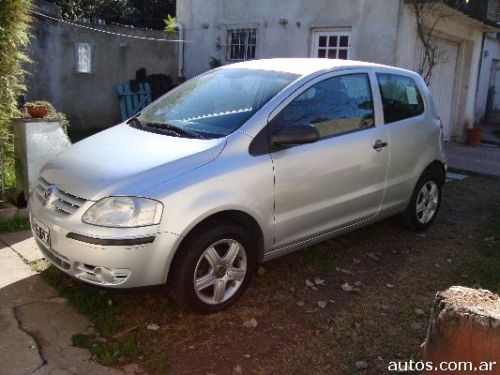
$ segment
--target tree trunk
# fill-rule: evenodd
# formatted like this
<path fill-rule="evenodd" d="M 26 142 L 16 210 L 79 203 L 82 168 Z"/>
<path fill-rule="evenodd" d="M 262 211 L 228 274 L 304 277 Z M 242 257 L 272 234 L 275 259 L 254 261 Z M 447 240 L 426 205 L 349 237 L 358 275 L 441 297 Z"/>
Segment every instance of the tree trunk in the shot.
<path fill-rule="evenodd" d="M 500 296 L 485 290 L 478 290 L 462 287 L 452 287 L 445 291 L 437 293 L 434 304 L 426 340 L 423 345 L 425 361 L 432 362 L 434 369 L 425 371 L 426 375 L 447 373 L 460 374 L 477 374 L 482 373 L 492 375 L 500 375 Z M 458 371 L 447 371 L 443 368 L 439 369 L 440 364 L 445 362 L 446 370 L 452 370 L 449 366 L 456 367 Z"/>

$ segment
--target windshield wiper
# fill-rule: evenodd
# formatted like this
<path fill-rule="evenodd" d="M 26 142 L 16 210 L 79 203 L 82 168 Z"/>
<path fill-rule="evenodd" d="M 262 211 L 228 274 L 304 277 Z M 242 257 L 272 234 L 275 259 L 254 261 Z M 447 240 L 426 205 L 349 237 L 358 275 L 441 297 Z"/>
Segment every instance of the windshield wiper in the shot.
<path fill-rule="evenodd" d="M 184 128 L 167 123 L 156 123 L 150 122 L 152 123 L 145 123 L 145 126 L 148 127 L 158 129 L 164 129 L 172 131 L 180 135 L 181 134 L 189 136 L 192 138 L 204 139 L 204 137 L 200 134 L 194 131 Z"/>
<path fill-rule="evenodd" d="M 184 128 L 170 124 L 166 123 L 143 122 L 136 117 L 134 117 L 127 121 L 127 123 L 134 127 L 142 129 L 148 128 L 152 128 L 159 131 L 169 131 L 174 133 L 179 136 L 183 135 L 191 138 L 204 139 L 202 135 L 194 131 Z"/>

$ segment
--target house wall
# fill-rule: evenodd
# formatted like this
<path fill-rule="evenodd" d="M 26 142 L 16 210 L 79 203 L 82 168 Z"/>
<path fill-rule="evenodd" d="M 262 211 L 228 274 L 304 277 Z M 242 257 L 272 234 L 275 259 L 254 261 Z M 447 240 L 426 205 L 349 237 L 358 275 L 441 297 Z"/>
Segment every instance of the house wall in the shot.
<path fill-rule="evenodd" d="M 225 49 L 223 45 L 226 41 L 226 27 L 255 25 L 257 29 L 257 58 L 285 57 L 306 57 L 311 55 L 311 30 L 317 28 L 351 29 L 352 59 L 376 62 L 394 65 L 398 23 L 399 0 L 290 0 L 286 1 L 272 0 L 255 0 L 251 2 L 228 0 L 178 0 L 177 5 L 177 18 L 186 28 L 185 63 L 185 71 L 188 78 L 208 70 L 210 57 L 214 57 L 225 62 Z M 289 22 L 284 27 L 279 23 L 280 19 L 285 19 Z"/>
<path fill-rule="evenodd" d="M 483 57 L 480 76 L 479 85 L 476 102 L 476 119 L 478 122 L 482 122 L 486 116 L 488 98 L 488 94 L 490 87 L 490 82 L 492 66 L 494 60 L 500 60 L 500 39 L 497 39 L 495 33 L 488 33 L 485 38 L 483 52 Z M 500 93 L 500 87 L 496 87 L 495 90 Z"/>
<path fill-rule="evenodd" d="M 256 58 L 287 57 L 302 57 L 311 56 L 311 46 L 312 30 L 319 28 L 336 28 L 340 31 L 351 30 L 351 59 L 369 61 L 417 70 L 420 59 L 420 50 L 413 7 L 402 0 L 290 0 L 286 1 L 270 0 L 255 0 L 251 2 L 231 0 L 177 0 L 177 18 L 186 28 L 185 72 L 188 78 L 208 70 L 210 57 L 215 57 L 225 63 L 226 28 L 257 27 L 257 43 Z M 472 126 L 476 120 L 476 97 L 484 24 L 444 5 L 440 6 L 444 16 L 435 29 L 435 37 L 456 43 L 459 47 L 454 76 L 452 105 L 440 110 L 447 111 L 452 140 L 463 141 L 466 128 Z M 280 19 L 285 19 L 289 22 L 284 26 L 280 24 Z"/>
<path fill-rule="evenodd" d="M 482 28 L 480 23 L 448 8 L 442 9 L 446 17 L 436 24 L 435 37 L 451 41 L 457 43 L 459 47 L 455 76 L 452 111 L 452 129 L 451 140 L 464 141 L 465 129 L 473 125 L 475 121 L 475 102 L 479 64 L 481 56 L 482 36 Z M 398 40 L 396 65 L 402 67 L 413 70 L 418 70 L 419 59 L 419 40 L 417 34 L 415 17 L 411 5 L 405 5 L 401 12 L 400 27 L 398 31 Z M 446 55 L 440 58 L 446 59 Z"/>
<path fill-rule="evenodd" d="M 107 127 L 120 122 L 119 102 L 115 87 L 119 83 L 124 83 L 135 78 L 136 71 L 141 68 L 145 68 L 148 74 L 157 74 L 161 73 L 176 77 L 176 44 L 133 39 L 87 30 L 37 16 L 34 20 L 32 31 L 33 36 L 28 51 L 33 62 L 27 66 L 28 73 L 27 80 L 27 100 L 47 100 L 54 104 L 57 110 L 64 112 L 70 120 L 70 126 L 78 128 Z M 92 73 L 76 73 L 75 45 L 82 42 L 89 43 L 92 48 Z M 164 32 L 116 26 L 99 26 L 97 27 L 111 32 L 164 39 L 168 36 Z"/>

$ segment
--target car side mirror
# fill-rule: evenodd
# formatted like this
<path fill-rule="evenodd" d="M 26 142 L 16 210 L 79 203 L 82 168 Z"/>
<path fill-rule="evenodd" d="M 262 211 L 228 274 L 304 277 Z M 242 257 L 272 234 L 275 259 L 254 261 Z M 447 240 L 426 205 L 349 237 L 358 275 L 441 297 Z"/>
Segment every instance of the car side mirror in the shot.
<path fill-rule="evenodd" d="M 309 125 L 291 125 L 284 127 L 272 134 L 271 139 L 272 146 L 298 145 L 302 144 L 313 143 L 320 139 L 320 135 L 315 126 Z"/>

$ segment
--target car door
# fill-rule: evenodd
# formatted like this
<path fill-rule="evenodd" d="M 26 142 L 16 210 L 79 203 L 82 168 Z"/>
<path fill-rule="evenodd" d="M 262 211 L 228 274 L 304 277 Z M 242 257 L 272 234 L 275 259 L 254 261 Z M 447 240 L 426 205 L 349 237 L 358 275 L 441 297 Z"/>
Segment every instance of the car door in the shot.
<path fill-rule="evenodd" d="M 353 70 L 342 74 L 338 73 L 325 75 L 312 81 L 292 99 L 286 102 L 276 111 L 271 114 L 270 132 L 273 133 L 286 126 L 310 124 L 318 129 L 321 138 L 314 143 L 298 145 L 271 152 L 275 176 L 275 244 L 277 248 L 312 236 L 348 226 L 373 218 L 377 214 L 384 194 L 386 177 L 389 159 L 387 130 L 380 124 L 379 111 L 375 111 L 375 102 L 380 107 L 380 99 L 375 83 L 375 77 L 370 72 Z"/>
<path fill-rule="evenodd" d="M 417 181 L 424 168 L 434 159 L 434 147 L 437 143 L 439 131 L 438 120 L 427 115 L 425 109 L 424 97 L 421 93 L 422 89 L 412 77 L 390 72 L 378 71 L 376 76 L 380 90 L 384 116 L 384 126 L 387 130 L 391 145 L 391 160 L 387 177 L 386 193 L 381 207 L 383 211 L 390 213 L 398 212 L 405 208 Z"/>

